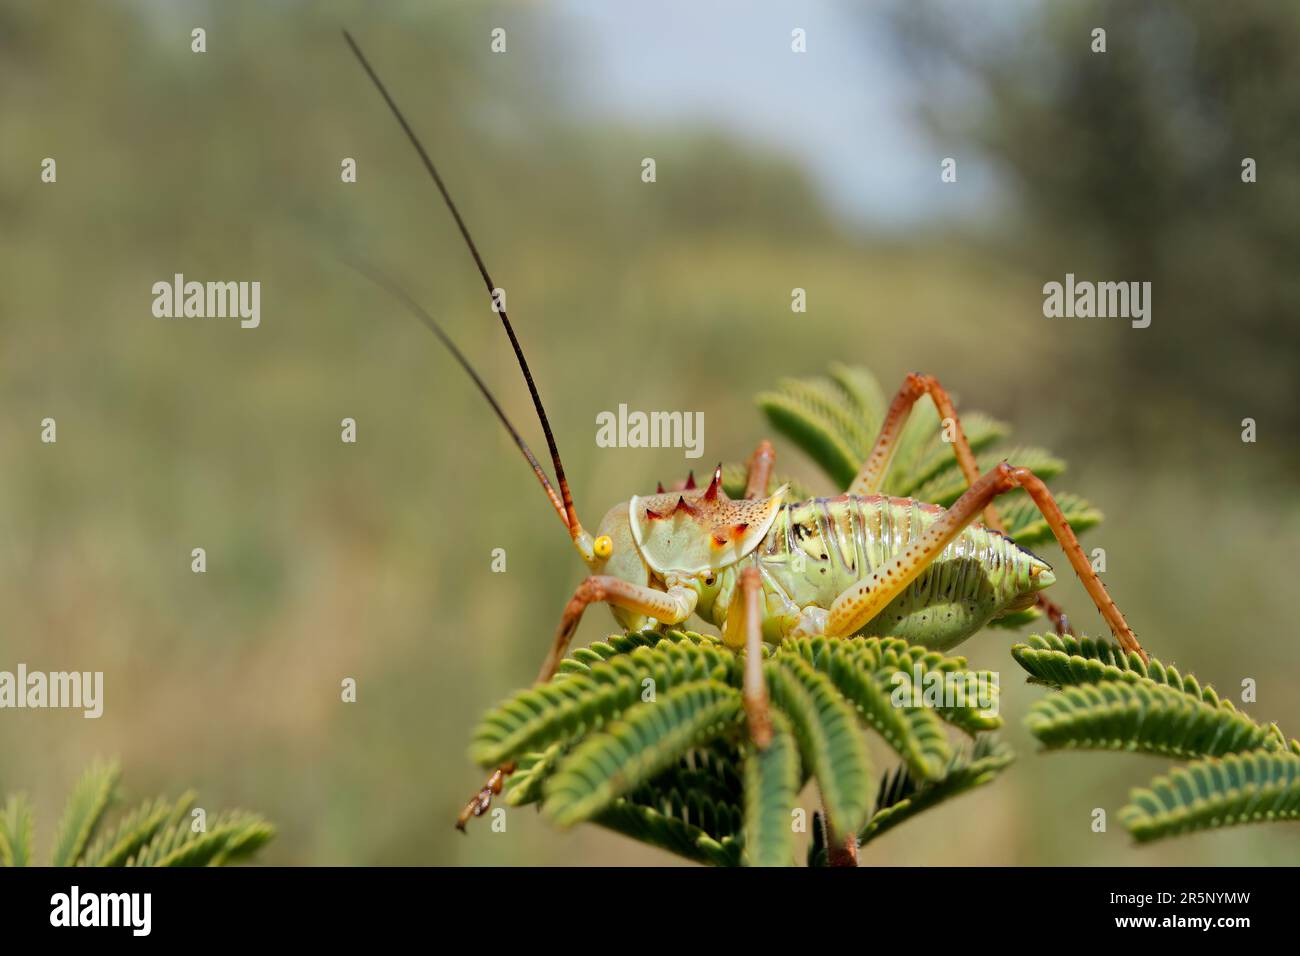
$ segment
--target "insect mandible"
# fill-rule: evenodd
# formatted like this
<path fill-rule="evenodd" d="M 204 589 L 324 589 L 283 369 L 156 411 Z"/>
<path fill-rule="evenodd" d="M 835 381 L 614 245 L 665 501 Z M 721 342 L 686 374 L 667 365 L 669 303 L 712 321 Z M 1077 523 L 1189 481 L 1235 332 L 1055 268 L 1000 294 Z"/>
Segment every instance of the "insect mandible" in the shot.
<path fill-rule="evenodd" d="M 1145 651 L 1100 580 L 1047 486 L 1029 470 L 1003 462 L 981 475 L 950 396 L 933 376 L 909 374 L 890 403 L 872 451 L 844 495 L 786 502 L 787 487 L 768 490 L 775 451 L 762 440 L 749 460 L 744 498 L 733 500 L 722 489 L 721 464 L 703 489 L 690 478 L 680 487 L 632 497 L 607 511 L 594 536 L 580 523 L 550 424 L 521 347 L 483 259 L 429 154 L 349 33 L 344 38 L 409 139 L 434 182 L 471 253 L 513 349 L 544 432 L 555 474 L 554 484 L 471 365 L 429 313 L 379 271 L 353 262 L 354 267 L 395 296 L 437 336 L 478 387 L 529 463 L 589 571 L 564 609 L 555 636 L 536 681 L 553 678 L 587 606 L 607 603 L 621 628 L 682 624 L 694 614 L 718 628 L 725 643 L 745 655 L 744 701 L 748 731 L 756 746 L 766 747 L 771 738 L 767 689 L 761 666 L 761 644 L 801 636 L 893 635 L 941 651 L 954 646 L 1000 615 L 1038 605 L 1063 632 L 1070 628 L 1060 609 L 1040 592 L 1056 581 L 1051 566 L 1006 536 L 993 501 L 1002 494 L 1022 488 L 1042 514 L 1083 585 L 1120 645 L 1146 660 Z M 949 429 L 953 449 L 969 488 L 949 507 L 881 495 L 880 488 L 914 403 L 928 395 Z M 514 767 L 500 766 L 459 815 L 457 827 L 486 811 Z"/>

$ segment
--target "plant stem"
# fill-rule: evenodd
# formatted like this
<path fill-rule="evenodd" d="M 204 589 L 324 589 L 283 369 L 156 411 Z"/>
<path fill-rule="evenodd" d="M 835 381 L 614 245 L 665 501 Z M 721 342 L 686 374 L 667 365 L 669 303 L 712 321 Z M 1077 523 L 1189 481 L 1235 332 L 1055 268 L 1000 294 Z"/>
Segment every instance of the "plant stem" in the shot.
<path fill-rule="evenodd" d="M 858 867 L 858 843 L 856 834 L 850 834 L 847 838 L 837 832 L 828 812 L 823 797 L 821 818 L 823 822 L 825 844 L 827 849 L 827 855 L 828 865 L 832 867 Z"/>

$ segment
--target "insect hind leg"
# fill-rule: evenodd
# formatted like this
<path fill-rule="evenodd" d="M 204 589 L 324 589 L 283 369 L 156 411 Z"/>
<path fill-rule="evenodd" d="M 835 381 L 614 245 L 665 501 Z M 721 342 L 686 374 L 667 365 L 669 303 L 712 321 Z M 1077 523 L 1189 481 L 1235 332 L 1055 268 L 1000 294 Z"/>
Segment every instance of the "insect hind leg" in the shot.
<path fill-rule="evenodd" d="M 909 373 L 890 404 L 873 448 L 848 490 L 851 495 L 878 495 L 904 428 L 917 401 L 927 394 L 934 403 L 944 424 L 951 422 L 954 453 L 968 487 L 973 486 L 980 478 L 979 467 L 950 395 L 934 376 Z M 1068 618 L 1060 605 L 1040 592 L 1035 602 L 1052 623 L 1058 634 L 1072 634 Z M 983 524 L 992 530 L 1006 533 L 1006 528 L 991 500 L 983 509 Z"/>
<path fill-rule="evenodd" d="M 968 485 L 973 485 L 980 477 L 979 468 L 972 449 L 962 427 L 951 397 L 934 376 L 909 372 L 890 404 L 870 454 L 847 490 L 849 494 L 865 496 L 879 494 L 886 474 L 906 424 L 917 401 L 928 394 L 931 398 L 944 424 L 952 422 L 952 443 L 959 466 Z M 985 508 L 985 525 L 993 530 L 1005 530 L 994 508 L 990 505 Z"/>
<path fill-rule="evenodd" d="M 903 551 L 865 578 L 848 587 L 833 602 L 827 624 L 828 633 L 835 636 L 849 636 L 865 626 L 935 560 L 947 545 L 962 532 L 995 497 L 1018 488 L 1024 489 L 1043 515 L 1092 600 L 1125 651 L 1136 653 L 1145 661 L 1147 656 L 1127 622 L 1090 564 L 1062 512 L 1044 483 L 1028 469 L 1012 466 L 1004 462 L 980 478 L 922 534 L 908 543 Z"/>

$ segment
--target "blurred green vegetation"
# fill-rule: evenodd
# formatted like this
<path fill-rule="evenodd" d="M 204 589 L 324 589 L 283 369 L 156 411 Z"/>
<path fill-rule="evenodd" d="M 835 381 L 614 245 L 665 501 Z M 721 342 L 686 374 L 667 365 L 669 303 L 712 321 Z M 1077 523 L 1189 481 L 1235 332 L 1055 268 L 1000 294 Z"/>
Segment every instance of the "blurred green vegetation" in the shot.
<path fill-rule="evenodd" d="M 842 226 L 796 167 L 706 129 L 587 121 L 564 106 L 560 71 L 582 73 L 582 54 L 541 8 L 526 5 L 11 3 L 0 5 L 0 665 L 105 671 L 105 716 L 7 710 L 0 718 L 0 789 L 26 789 L 47 820 L 69 779 L 95 754 L 117 753 L 140 794 L 193 785 L 216 805 L 256 806 L 280 831 L 260 857 L 268 863 L 671 863 L 671 859 L 591 828 L 556 835 L 530 813 L 513 812 L 507 833 L 456 834 L 450 821 L 482 779 L 464 755 L 470 729 L 483 709 L 531 679 L 582 567 L 516 451 L 459 370 L 395 304 L 336 261 L 335 249 L 353 248 L 398 276 L 454 332 L 536 448 L 542 446 L 522 384 L 471 263 L 424 173 L 338 36 L 349 25 L 429 144 L 502 286 L 550 412 L 584 520 L 695 465 L 675 450 L 596 449 L 595 414 L 618 407 L 705 411 L 705 463 L 745 457 L 765 431 L 751 397 L 783 375 L 818 372 L 833 358 L 869 365 L 887 383 L 919 368 L 1072 463 L 1068 483 L 1108 514 L 1088 545 L 1107 548 L 1107 583 L 1153 653 L 1228 690 L 1250 676 L 1260 683 L 1254 715 L 1300 726 L 1300 662 L 1290 601 L 1300 511 L 1293 471 L 1294 361 L 1285 278 L 1237 268 L 1176 223 L 1161 225 L 1154 326 L 1140 334 L 1119 323 L 1044 323 L 1042 282 L 1093 270 L 1069 248 L 1075 233 L 1006 216 L 976 234 L 939 223 L 884 238 Z M 1006 634 L 992 631 L 962 645 L 973 666 L 1003 670 L 1003 712 L 1020 759 L 994 786 L 940 811 L 924 834 L 902 828 L 878 841 L 878 863 L 1283 863 L 1297 858 L 1291 832 L 1229 831 L 1136 851 L 1118 827 L 1091 833 L 1092 807 L 1116 808 L 1162 761 L 1118 755 L 1036 757 L 1020 719 L 1040 693 L 1019 683 Z M 196 279 L 261 280 L 262 326 L 152 318 L 150 285 L 179 272 Z M 1262 161 L 1255 197 L 1236 210 L 1240 232 L 1284 216 L 1294 152 Z M 1095 212 L 1098 256 L 1135 227 L 1115 199 Z M 1054 589 L 1086 631 L 1102 627 L 1075 581 Z M 487 32 L 503 16 L 511 23 L 511 54 L 489 56 Z M 579 643 L 608 634 L 612 619 L 595 609 L 581 626 Z M 1267 300 L 1251 326 L 1236 325 L 1237 296 Z M 1137 220 L 1187 213 L 1181 189 Z M 1073 171 L 1049 189 L 1106 192 Z M 824 487 L 786 445 L 782 466 Z M 358 159 L 359 183 L 339 183 L 341 157 Z M 1241 444 L 1239 420 L 1260 421 L 1260 443 Z M 189 52 L 192 26 L 208 28 L 208 54 Z M 38 181 L 43 157 L 58 158 L 58 185 Z M 40 444 L 39 421 L 57 418 L 58 444 Z M 792 287 L 808 289 L 809 313 L 790 313 Z M 1095 64 L 1058 62 L 1086 87 Z M 358 444 L 339 442 L 342 417 L 358 420 Z M 658 159 L 659 182 L 639 182 L 644 155 Z M 207 548 L 208 573 L 190 573 L 190 550 Z M 340 703 L 342 678 L 357 678 L 358 703 Z M 507 549 L 508 572 L 490 573 L 495 547 Z M 1233 308 L 1195 290 L 1214 280 Z"/>
<path fill-rule="evenodd" d="M 1300 326 L 1294 321 L 1300 296 L 1300 234 L 1294 226 L 1300 214 L 1300 5 L 1259 0 L 1224 4 L 1210 0 L 1090 1 L 1028 5 L 1022 17 L 990 18 L 953 29 L 952 2 L 901 4 L 894 11 L 894 28 L 918 86 L 917 110 L 936 139 L 956 151 L 975 150 L 1005 177 L 1011 199 L 1001 231 L 988 230 L 1016 260 L 1059 281 L 1064 275 L 1152 282 L 1155 322 L 1141 334 L 1097 334 L 1084 328 L 1076 337 L 1078 353 L 1115 366 L 1135 384 L 1178 400 L 1196 420 L 1238 420 L 1267 402 L 1269 426 L 1279 439 L 1300 427 Z M 1296 443 L 1279 441 L 1273 447 L 1293 464 L 1298 459 Z M 1167 427 L 1159 414 L 1144 416 L 1144 435 Z M 1242 182 L 1242 163 L 1253 158 L 1258 182 Z M 1093 52 L 1093 29 L 1106 30 L 1106 52 Z M 1097 422 L 1109 431 L 1114 412 Z"/>

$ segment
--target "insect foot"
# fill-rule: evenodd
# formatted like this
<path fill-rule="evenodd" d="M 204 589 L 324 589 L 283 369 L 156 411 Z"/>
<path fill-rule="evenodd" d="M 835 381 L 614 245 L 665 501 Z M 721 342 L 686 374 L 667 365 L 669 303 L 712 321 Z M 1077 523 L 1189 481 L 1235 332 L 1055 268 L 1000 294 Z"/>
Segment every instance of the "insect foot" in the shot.
<path fill-rule="evenodd" d="M 515 766 L 512 762 L 501 766 L 494 770 L 484 787 L 469 801 L 458 817 L 455 827 L 462 832 L 466 832 L 466 825 L 471 818 L 481 816 L 490 808 L 493 797 L 501 793 L 506 778 L 515 771 Z"/>

